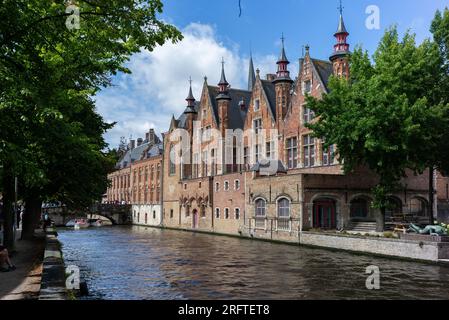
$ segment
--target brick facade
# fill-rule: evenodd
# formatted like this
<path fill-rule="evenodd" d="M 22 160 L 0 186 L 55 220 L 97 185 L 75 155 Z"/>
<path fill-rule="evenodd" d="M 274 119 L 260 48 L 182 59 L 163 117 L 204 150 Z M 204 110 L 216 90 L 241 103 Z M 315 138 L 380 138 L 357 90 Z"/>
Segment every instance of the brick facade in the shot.
<path fill-rule="evenodd" d="M 161 154 L 150 159 L 142 159 L 110 175 L 112 186 L 106 195 L 113 201 L 130 201 L 133 205 L 154 206 L 162 201 L 162 210 L 157 211 L 152 207 L 135 208 L 133 222 L 139 224 L 161 225 L 166 227 L 246 236 L 258 238 L 297 242 L 301 230 L 324 229 L 350 230 L 358 223 L 376 224 L 382 217 L 379 211 L 372 208 L 371 188 L 377 184 L 377 177 L 365 167 L 345 175 L 336 155 L 336 146 L 325 149 L 322 139 L 314 138 L 305 124 L 316 120 L 314 115 L 306 106 L 306 94 L 320 99 L 328 91 L 327 84 L 331 76 L 349 77 L 347 33 L 341 16 L 335 49 L 330 62 L 312 58 L 308 46 L 303 58 L 299 59 L 299 73 L 291 81 L 284 47 L 277 65 L 277 73 L 262 77 L 259 70 L 254 74 L 251 58 L 248 90 L 231 89 L 226 80 L 224 65 L 219 86 L 210 86 L 205 78 L 199 101 L 195 101 L 190 87 L 186 110 L 177 118 L 173 117 L 168 131 L 164 134 Z M 401 183 L 402 189 L 390 197 L 391 206 L 386 213 L 389 220 L 395 215 L 409 214 L 429 221 L 429 177 L 427 172 L 418 176 L 409 171 Z M 449 180 L 438 174 L 437 193 L 439 204 L 449 203 Z M 231 148 L 225 145 L 227 130 L 244 131 L 242 141 L 233 136 Z M 262 172 L 262 162 L 277 163 L 276 171 L 267 175 Z M 151 168 L 158 168 L 159 175 L 156 180 L 148 179 Z"/>

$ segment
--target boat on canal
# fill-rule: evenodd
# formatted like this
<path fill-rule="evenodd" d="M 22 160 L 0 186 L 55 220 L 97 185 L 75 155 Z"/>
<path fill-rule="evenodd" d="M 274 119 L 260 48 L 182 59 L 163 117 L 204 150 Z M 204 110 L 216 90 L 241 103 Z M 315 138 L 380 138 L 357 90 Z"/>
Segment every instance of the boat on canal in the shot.
<path fill-rule="evenodd" d="M 85 219 L 77 219 L 76 221 L 75 219 L 74 229 L 77 230 L 88 228 L 90 226 L 89 222 Z"/>

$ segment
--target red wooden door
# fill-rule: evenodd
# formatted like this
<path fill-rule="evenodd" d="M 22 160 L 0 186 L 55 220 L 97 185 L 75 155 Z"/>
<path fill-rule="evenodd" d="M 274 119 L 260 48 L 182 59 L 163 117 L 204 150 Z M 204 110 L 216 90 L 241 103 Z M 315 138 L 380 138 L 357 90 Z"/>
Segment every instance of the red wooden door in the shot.
<path fill-rule="evenodd" d="M 336 229 L 337 222 L 336 219 L 336 209 L 335 200 L 319 200 L 314 203 L 314 228 L 327 229 Z"/>

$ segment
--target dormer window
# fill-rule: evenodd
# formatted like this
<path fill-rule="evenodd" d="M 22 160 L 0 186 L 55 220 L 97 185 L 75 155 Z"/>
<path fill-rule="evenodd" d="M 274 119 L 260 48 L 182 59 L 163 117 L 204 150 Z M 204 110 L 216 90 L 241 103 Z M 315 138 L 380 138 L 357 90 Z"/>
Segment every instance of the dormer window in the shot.
<path fill-rule="evenodd" d="M 311 80 L 307 80 L 303 82 L 303 93 L 306 94 L 310 94 L 312 90 L 312 82 Z"/>
<path fill-rule="evenodd" d="M 256 99 L 254 105 L 254 111 L 259 111 L 260 109 L 260 100 L 258 99 Z"/>

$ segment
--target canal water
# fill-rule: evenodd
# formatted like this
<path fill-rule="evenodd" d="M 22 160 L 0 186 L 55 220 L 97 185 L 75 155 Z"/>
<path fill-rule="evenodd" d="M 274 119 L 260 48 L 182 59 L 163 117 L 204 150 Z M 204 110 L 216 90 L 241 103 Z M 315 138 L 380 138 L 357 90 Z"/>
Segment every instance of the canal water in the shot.
<path fill-rule="evenodd" d="M 63 251 L 66 265 L 76 265 L 80 267 L 82 276 L 87 282 L 90 294 L 86 299 L 126 300 L 195 299 L 402 299 L 449 299 L 449 268 L 440 266 L 315 249 L 227 237 L 141 227 L 106 227 L 79 231 L 59 230 L 59 238 L 63 245 Z M 380 290 L 366 290 L 366 268 L 373 265 L 380 268 Z"/>

